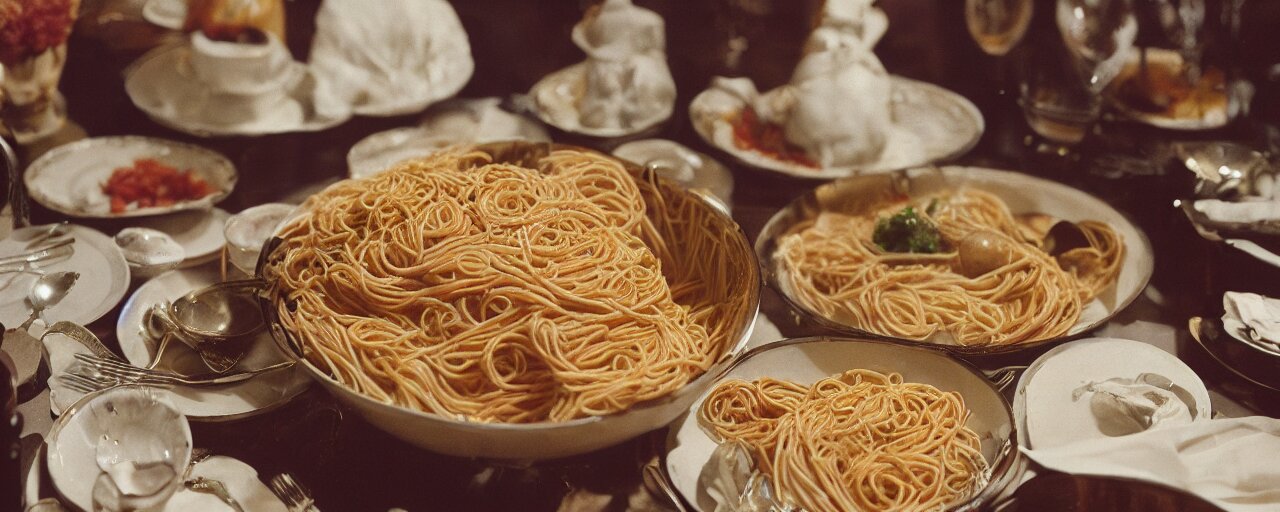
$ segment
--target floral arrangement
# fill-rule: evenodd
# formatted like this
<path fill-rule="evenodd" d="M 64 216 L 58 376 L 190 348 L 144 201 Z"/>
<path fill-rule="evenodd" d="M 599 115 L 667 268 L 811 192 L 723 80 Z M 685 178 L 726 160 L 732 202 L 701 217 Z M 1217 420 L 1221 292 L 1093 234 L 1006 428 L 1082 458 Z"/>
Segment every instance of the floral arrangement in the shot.
<path fill-rule="evenodd" d="M 0 63 L 11 66 L 66 42 L 73 25 L 79 0 L 0 0 Z"/>

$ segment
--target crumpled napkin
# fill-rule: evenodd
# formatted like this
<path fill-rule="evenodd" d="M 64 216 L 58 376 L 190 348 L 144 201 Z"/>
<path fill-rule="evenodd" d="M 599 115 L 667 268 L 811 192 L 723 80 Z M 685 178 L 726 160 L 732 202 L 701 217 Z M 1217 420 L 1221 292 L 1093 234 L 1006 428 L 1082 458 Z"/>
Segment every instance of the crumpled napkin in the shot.
<path fill-rule="evenodd" d="M 316 33 L 310 56 L 310 64 L 318 79 L 326 83 L 331 92 L 349 103 L 355 113 L 365 115 L 393 115 L 417 112 L 434 102 L 454 94 L 469 80 L 474 68 L 467 36 L 453 8 L 444 0 L 379 0 L 375 8 L 363 0 L 324 0 L 316 19 Z"/>
<path fill-rule="evenodd" d="M 1280 299 L 1265 297 L 1254 293 L 1226 292 L 1223 299 L 1224 314 L 1222 318 L 1225 329 L 1231 336 L 1265 351 L 1280 355 Z"/>
<path fill-rule="evenodd" d="M 1280 467 L 1275 457 L 1280 451 L 1280 420 L 1264 417 L 1248 417 L 1202 421 L 1156 429 L 1121 437 L 1098 438 L 1047 449 L 1033 450 L 1022 448 L 1023 453 L 1037 463 L 1049 469 L 1075 474 L 1086 474 L 1138 479 L 1166 484 L 1198 495 L 1229 511 L 1280 511 Z"/>
<path fill-rule="evenodd" d="M 1251 224 L 1280 223 L 1280 200 L 1272 199 L 1249 198 L 1241 201 L 1225 201 L 1217 199 L 1203 199 L 1195 201 L 1193 205 L 1194 209 L 1203 214 L 1211 221 L 1217 223 L 1246 223 Z"/>

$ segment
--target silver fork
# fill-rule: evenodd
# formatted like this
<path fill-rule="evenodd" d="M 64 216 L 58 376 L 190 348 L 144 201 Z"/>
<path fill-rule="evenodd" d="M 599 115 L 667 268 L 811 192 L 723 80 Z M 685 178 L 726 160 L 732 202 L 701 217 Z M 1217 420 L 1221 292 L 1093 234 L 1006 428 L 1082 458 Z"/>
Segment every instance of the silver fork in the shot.
<path fill-rule="evenodd" d="M 290 512 L 320 512 L 315 506 L 310 491 L 297 482 L 289 473 L 282 473 L 270 479 L 269 486 L 273 493 L 282 500 Z"/>
<path fill-rule="evenodd" d="M 260 374 L 293 366 L 294 361 L 287 361 L 252 370 L 209 378 L 182 375 L 171 372 L 146 369 L 111 359 L 79 353 L 74 358 L 97 374 L 129 383 L 166 385 L 171 386 L 201 386 L 222 385 L 240 382 L 254 377 Z M 73 368 L 71 374 L 93 377 L 96 375 L 88 375 L 83 371 L 75 371 L 80 368 Z"/>

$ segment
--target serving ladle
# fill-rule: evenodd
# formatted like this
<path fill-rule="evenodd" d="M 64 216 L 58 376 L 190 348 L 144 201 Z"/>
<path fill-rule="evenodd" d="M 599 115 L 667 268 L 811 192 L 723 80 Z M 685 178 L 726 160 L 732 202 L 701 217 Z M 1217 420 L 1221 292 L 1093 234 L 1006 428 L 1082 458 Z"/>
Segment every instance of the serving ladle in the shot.
<path fill-rule="evenodd" d="M 177 339 L 197 352 L 208 367 L 218 373 L 225 373 L 235 366 L 246 353 L 252 340 L 248 337 L 266 326 L 255 294 L 263 287 L 260 280 L 253 279 L 219 283 L 191 292 L 172 302 L 156 304 L 145 316 L 144 322 L 149 334 L 159 340 L 155 356 L 147 368 L 152 369 L 160 362 L 166 349 L 173 339 Z"/>

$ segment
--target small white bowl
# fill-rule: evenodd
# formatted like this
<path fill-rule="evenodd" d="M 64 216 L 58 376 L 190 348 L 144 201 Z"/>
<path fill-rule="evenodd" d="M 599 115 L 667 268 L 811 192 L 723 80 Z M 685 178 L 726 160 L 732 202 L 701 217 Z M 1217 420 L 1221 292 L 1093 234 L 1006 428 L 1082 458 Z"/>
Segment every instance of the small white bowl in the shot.
<path fill-rule="evenodd" d="M 295 205 L 283 203 L 268 203 L 246 209 L 227 220 L 224 230 L 230 261 L 238 269 L 248 275 L 253 275 L 263 245 L 276 232 L 279 225 L 296 209 Z"/>
<path fill-rule="evenodd" d="M 171 405 L 164 390 L 141 386 L 121 386 L 87 395 L 63 413 L 54 424 L 47 439 L 46 465 L 54 486 L 65 501 L 82 510 L 93 510 L 93 493 L 95 482 L 103 471 L 101 465 L 129 461 L 163 461 L 175 471 L 169 494 L 181 486 L 181 475 L 190 461 L 192 446 L 192 437 L 187 419 Z"/>

